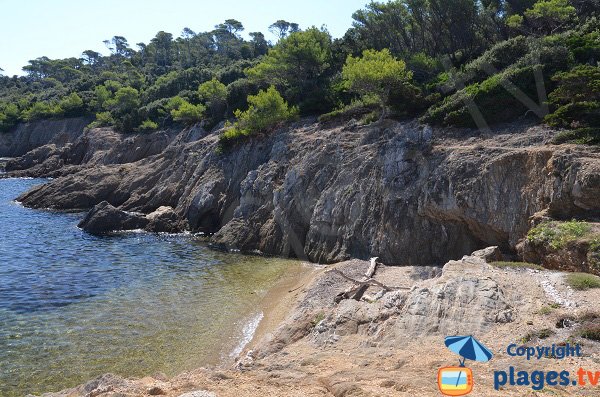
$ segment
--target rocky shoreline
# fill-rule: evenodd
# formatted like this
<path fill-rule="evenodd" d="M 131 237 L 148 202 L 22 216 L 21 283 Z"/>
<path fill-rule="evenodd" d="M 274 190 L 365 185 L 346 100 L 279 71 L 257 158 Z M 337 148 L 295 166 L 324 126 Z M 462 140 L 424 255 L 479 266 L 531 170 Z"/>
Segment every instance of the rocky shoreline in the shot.
<path fill-rule="evenodd" d="M 206 233 L 215 247 L 290 257 L 321 263 L 333 263 L 353 258 L 381 257 L 385 263 L 400 265 L 431 265 L 461 256 L 488 245 L 498 245 L 504 253 L 517 256 L 518 246 L 531 227 L 530 217 L 543 212 L 551 219 L 582 219 L 596 221 L 600 213 L 600 155 L 595 149 L 583 146 L 547 144 L 555 132 L 542 126 L 519 123 L 503 126 L 486 135 L 476 131 L 434 128 L 413 122 L 385 121 L 362 127 L 353 122 L 340 125 L 324 125 L 307 119 L 267 136 L 260 137 L 220 154 L 217 148 L 219 131 L 207 132 L 198 127 L 143 135 L 124 136 L 105 128 L 86 131 L 73 141 L 62 145 L 50 143 L 7 163 L 8 176 L 50 176 L 56 179 L 19 197 L 25 207 L 92 211 L 82 226 L 95 234 L 117 229 L 144 228 L 151 223 L 147 217 L 161 216 L 168 220 L 169 231 L 185 230 Z M 149 230 L 161 230 L 159 226 L 148 226 Z"/>
<path fill-rule="evenodd" d="M 501 126 L 486 134 L 471 130 L 433 128 L 413 122 L 384 121 L 363 127 L 354 122 L 326 125 L 308 118 L 270 135 L 258 137 L 223 153 L 217 151 L 219 130 L 208 132 L 199 127 L 128 136 L 106 129 L 87 130 L 68 142 L 51 142 L 8 162 L 5 177 L 51 177 L 55 179 L 18 197 L 25 207 L 89 211 L 79 226 L 91 233 L 102 234 L 116 230 L 181 231 L 204 232 L 214 247 L 290 257 L 332 265 L 317 271 L 312 282 L 289 289 L 280 319 L 263 322 L 261 336 L 233 369 L 200 369 L 169 379 L 162 375 L 129 381 L 109 374 L 72 390 L 46 396 L 129 396 L 158 395 L 194 397 L 219 396 L 437 396 L 434 376 L 438 367 L 455 364 L 441 342 L 447 334 L 474 333 L 499 354 L 495 367 L 512 365 L 511 358 L 501 353 L 508 343 L 563 343 L 567 340 L 581 340 L 581 328 L 597 322 L 597 293 L 574 291 L 567 285 L 563 272 L 522 269 L 501 269 L 486 262 L 527 258 L 558 269 L 594 271 L 594 257 L 577 251 L 592 244 L 587 240 L 557 248 L 535 245 L 526 236 L 534 225 L 576 219 L 588 222 L 590 230 L 598 230 L 600 215 L 600 153 L 594 147 L 548 144 L 556 131 L 523 122 Z M 488 396 L 522 395 L 521 391 L 492 389 L 490 367 L 477 367 L 476 381 Z M 362 279 L 373 255 L 383 262 L 369 284 L 353 291 L 349 279 Z M 598 343 L 584 340 L 588 355 L 568 364 L 592 367 L 597 363 Z M 518 364 L 528 368 L 553 368 L 554 360 Z M 418 336 L 418 356 L 411 347 Z M 557 326 L 567 318 L 570 327 Z M 551 333 L 542 341 L 537 335 Z"/>
<path fill-rule="evenodd" d="M 399 267 L 380 265 L 372 279 L 398 288 L 381 295 L 378 299 L 343 300 L 337 305 L 334 298 L 353 284 L 339 274 L 359 279 L 369 267 L 369 262 L 353 260 L 325 267 L 317 267 L 305 278 L 284 292 L 278 310 L 288 312 L 283 323 L 263 331 L 243 354 L 234 368 L 202 368 L 170 378 L 160 375 L 131 380 L 107 374 L 74 389 L 44 395 L 44 397 L 72 397 L 95 396 L 110 397 L 162 395 L 171 397 L 310 396 L 438 396 L 435 378 L 438 368 L 455 365 L 457 359 L 443 344 L 444 335 L 475 334 L 496 354 L 491 363 L 469 365 L 474 369 L 477 394 L 488 396 L 523 396 L 526 389 L 518 387 L 493 388 L 493 370 L 515 366 L 521 371 L 598 368 L 600 343 L 581 337 L 581 330 L 600 318 L 597 309 L 600 298 L 595 291 L 574 291 L 565 283 L 563 273 L 526 269 L 502 269 L 486 263 L 487 253 L 478 252 L 457 261 L 451 261 L 442 267 Z M 583 344 L 583 357 L 530 361 L 507 356 L 506 347 L 513 343 L 528 346 L 560 344 L 566 342 Z M 562 387 L 545 388 L 558 395 L 593 396 L 597 389 L 588 386 L 584 388 Z M 379 287 L 369 287 L 364 296 L 378 296 Z M 530 390 L 530 397 L 539 395 Z"/>

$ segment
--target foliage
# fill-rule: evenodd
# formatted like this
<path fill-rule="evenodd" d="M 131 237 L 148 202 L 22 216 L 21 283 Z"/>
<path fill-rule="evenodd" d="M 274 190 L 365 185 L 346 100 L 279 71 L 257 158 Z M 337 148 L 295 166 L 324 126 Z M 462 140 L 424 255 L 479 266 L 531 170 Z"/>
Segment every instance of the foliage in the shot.
<path fill-rule="evenodd" d="M 141 125 L 138 127 L 138 131 L 145 132 L 153 131 L 158 129 L 158 124 L 148 119 L 144 121 L 143 121 Z"/>
<path fill-rule="evenodd" d="M 287 103 L 273 85 L 264 91 L 260 91 L 257 95 L 252 95 L 248 97 L 249 108 L 246 111 L 236 110 L 235 114 L 237 121 L 221 135 L 221 141 L 223 144 L 261 132 L 265 132 L 273 128 L 282 123 L 295 119 L 298 114 L 298 109 L 294 107 L 289 107 Z"/>
<path fill-rule="evenodd" d="M 573 19 L 576 15 L 576 9 L 570 4 L 569 0 L 538 0 L 533 6 L 532 8 L 525 11 L 524 15 L 527 19 L 536 29 L 545 31 L 547 33 L 552 33 L 562 26 Z"/>
<path fill-rule="evenodd" d="M 174 97 L 173 102 L 168 104 L 172 107 L 171 114 L 174 120 L 189 125 L 199 122 L 203 119 L 206 107 L 202 105 L 194 105 L 186 101 L 179 97 Z"/>
<path fill-rule="evenodd" d="M 71 94 L 59 101 L 58 106 L 62 109 L 63 115 L 69 117 L 82 115 L 84 110 L 84 103 L 80 96 L 76 92 L 71 93 Z"/>
<path fill-rule="evenodd" d="M 555 111 L 544 118 L 547 123 L 554 126 L 566 128 L 573 128 L 574 130 L 562 134 L 555 139 L 554 143 L 571 142 L 600 144 L 600 133 L 599 129 L 600 123 L 600 68 L 596 66 L 584 65 L 579 65 L 567 72 L 558 73 L 552 77 L 557 84 L 557 88 L 549 95 L 549 100 Z"/>
<path fill-rule="evenodd" d="M 210 111 L 211 118 L 216 121 L 220 120 L 225 112 L 227 104 L 227 97 L 228 93 L 227 88 L 225 85 L 215 78 L 213 79 L 201 84 L 198 89 L 200 97 L 203 100 Z"/>
<path fill-rule="evenodd" d="M 316 98 L 323 99 L 326 74 L 331 62 L 331 37 L 326 30 L 320 30 L 314 27 L 304 31 L 295 32 L 286 37 L 281 39 L 278 44 L 274 47 L 260 63 L 246 71 L 248 76 L 251 81 L 261 86 L 274 85 L 290 103 L 297 104 L 302 108 Z"/>
<path fill-rule="evenodd" d="M 530 103 L 536 104 L 538 117 L 545 116 L 541 103 L 545 99 L 538 96 L 538 87 L 554 87 L 549 76 L 565 67 L 569 57 L 568 51 L 560 42 L 556 43 L 539 40 L 534 40 L 528 44 L 527 52 L 504 70 L 493 73 L 482 81 L 473 83 L 457 91 L 438 103 L 429 108 L 423 118 L 425 122 L 466 127 L 477 127 L 477 115 L 481 115 L 483 121 L 490 124 L 508 121 L 524 116 L 532 110 Z M 492 58 L 490 53 L 483 55 Z"/>
<path fill-rule="evenodd" d="M 584 273 L 573 273 L 568 275 L 566 280 L 570 287 L 576 290 L 584 290 L 595 289 L 600 288 L 600 278 L 596 276 L 590 274 Z"/>
<path fill-rule="evenodd" d="M 551 249 L 558 250 L 563 248 L 569 243 L 585 237 L 590 233 L 591 225 L 586 222 L 573 220 L 566 222 L 556 222 L 554 221 L 544 222 L 533 228 L 529 232 L 527 236 L 528 241 L 536 245 L 547 244 Z"/>
<path fill-rule="evenodd" d="M 327 30 L 313 27 L 302 30 L 298 24 L 281 19 L 267 27 L 279 39 L 273 47 L 262 32 L 250 32 L 247 39 L 240 34 L 245 31 L 244 23 L 229 18 L 204 33 L 185 28 L 179 36 L 161 30 L 147 43 L 129 43 L 126 37 L 116 36 L 105 40 L 109 56 L 88 49 L 78 57 L 53 59 L 43 56 L 33 59 L 22 69 L 27 75 L 10 77 L 0 74 L 0 131 L 11 131 L 20 122 L 50 118 L 97 115 L 91 126 L 112 126 L 123 133 L 151 128 L 155 125 L 165 128 L 175 122 L 193 123 L 203 119 L 207 128 L 221 121 L 255 109 L 247 100 L 256 97 L 259 90 L 274 86 L 284 101 L 304 115 L 322 115 L 321 120 L 357 118 L 367 122 L 383 117 L 420 117 L 430 123 L 474 127 L 473 113 L 487 125 L 533 115 L 549 124 L 570 129 L 557 135 L 554 142 L 599 143 L 598 63 L 600 59 L 600 12 L 596 0 L 394 0 L 372 2 L 353 14 L 353 24 L 343 37 L 333 40 Z M 546 95 L 537 96 L 543 89 L 550 93 L 546 107 Z"/>
<path fill-rule="evenodd" d="M 380 51 L 370 50 L 365 50 L 360 58 L 356 58 L 351 55 L 348 58 L 342 70 L 342 74 L 343 80 L 347 89 L 358 94 L 362 97 L 367 96 L 374 96 L 378 98 L 383 109 L 388 102 L 392 90 L 397 92 L 409 85 L 412 78 L 412 73 L 406 69 L 406 64 L 404 61 L 395 59 L 391 54 L 389 50 L 385 49 Z M 408 94 L 406 101 L 414 100 Z"/>
<path fill-rule="evenodd" d="M 318 120 L 321 122 L 328 122 L 334 120 L 348 120 L 352 118 L 360 118 L 369 113 L 372 112 L 381 106 L 379 97 L 371 95 L 366 95 L 361 98 L 352 100 L 350 104 L 341 106 L 331 112 L 321 115 Z"/>
<path fill-rule="evenodd" d="M 6 132 L 13 128 L 17 123 L 20 116 L 20 112 L 16 104 L 10 103 L 7 104 L 0 104 L 0 132 Z"/>

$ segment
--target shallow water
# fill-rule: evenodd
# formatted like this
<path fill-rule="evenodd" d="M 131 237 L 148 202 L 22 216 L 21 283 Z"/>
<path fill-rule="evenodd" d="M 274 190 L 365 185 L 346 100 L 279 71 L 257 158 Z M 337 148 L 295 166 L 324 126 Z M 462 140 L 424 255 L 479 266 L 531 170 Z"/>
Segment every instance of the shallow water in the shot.
<path fill-rule="evenodd" d="M 299 266 L 298 262 L 213 252 L 192 236 L 128 233 L 102 238 L 88 235 L 75 227 L 82 215 L 25 209 L 13 200 L 17 195 L 44 180 L 0 179 L 0 396 L 11 397 L 71 387 L 107 372 L 130 376 L 164 373 L 170 376 L 185 370 L 217 363 L 237 349 L 260 315 L 257 308 L 262 296 L 290 267 Z"/>

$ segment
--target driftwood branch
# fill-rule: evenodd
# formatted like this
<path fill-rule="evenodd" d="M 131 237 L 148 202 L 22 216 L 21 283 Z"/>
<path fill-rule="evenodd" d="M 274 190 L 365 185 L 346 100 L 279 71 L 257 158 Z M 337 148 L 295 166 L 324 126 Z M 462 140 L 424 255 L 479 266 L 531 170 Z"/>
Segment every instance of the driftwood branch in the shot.
<path fill-rule="evenodd" d="M 381 288 L 384 293 L 396 290 L 409 289 L 405 287 L 391 287 L 373 279 L 372 277 L 376 270 L 377 265 L 375 260 L 372 259 L 370 268 L 365 275 L 365 280 L 357 280 L 349 277 L 339 270 L 335 269 L 328 271 L 327 273 L 337 274 L 344 279 L 353 283 L 354 285 L 345 291 L 339 294 L 334 298 L 334 302 L 338 303 L 345 299 L 352 299 L 360 301 L 369 287 L 372 286 Z"/>

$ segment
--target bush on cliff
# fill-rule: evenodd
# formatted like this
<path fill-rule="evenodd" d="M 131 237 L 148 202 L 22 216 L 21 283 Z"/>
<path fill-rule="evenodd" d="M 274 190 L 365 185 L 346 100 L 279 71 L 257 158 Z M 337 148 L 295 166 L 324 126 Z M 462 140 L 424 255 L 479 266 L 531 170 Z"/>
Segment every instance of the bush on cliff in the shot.
<path fill-rule="evenodd" d="M 235 115 L 237 120 L 224 131 L 220 138 L 221 146 L 226 146 L 239 139 L 272 129 L 285 122 L 296 119 L 298 115 L 298 108 L 289 106 L 274 86 L 270 86 L 267 90 L 261 91 L 256 95 L 252 95 L 248 97 L 249 108 L 246 111 L 236 110 Z"/>
<path fill-rule="evenodd" d="M 20 117 L 20 112 L 17 105 L 11 103 L 5 104 L 0 104 L 0 132 L 6 132 L 13 128 L 18 122 Z"/>
<path fill-rule="evenodd" d="M 412 72 L 407 70 L 405 62 L 394 57 L 387 48 L 380 51 L 365 50 L 360 58 L 349 55 L 342 70 L 342 77 L 345 88 L 363 98 L 376 98 L 381 108 L 381 118 L 386 116 L 389 103 L 393 92 L 397 103 L 411 103 L 415 101 L 420 91 L 412 83 Z"/>
<path fill-rule="evenodd" d="M 542 99 L 538 95 L 540 88 L 553 88 L 553 83 L 549 77 L 558 71 L 563 70 L 567 67 L 570 57 L 568 49 L 560 42 L 555 42 L 544 40 L 539 40 L 531 43 L 527 53 L 510 66 L 499 72 L 494 68 L 488 68 L 482 72 L 491 72 L 491 76 L 463 88 L 428 109 L 422 120 L 430 123 L 466 127 L 477 127 L 476 117 L 479 112 L 484 122 L 490 124 L 503 122 L 524 116 L 532 110 L 530 102 L 539 107 L 536 112 L 538 116 L 543 117 Z"/>
<path fill-rule="evenodd" d="M 176 106 L 177 107 L 171 110 L 171 114 L 174 120 L 183 123 L 187 125 L 191 125 L 201 121 L 203 119 L 206 107 L 200 104 L 198 105 L 194 105 L 182 99 L 182 102 Z"/>
<path fill-rule="evenodd" d="M 256 66 L 249 68 L 246 72 L 249 80 L 262 87 L 273 85 L 282 93 L 286 100 L 293 104 L 298 104 L 303 113 L 309 113 L 322 110 L 327 104 L 326 93 L 328 85 L 328 71 L 331 65 L 331 49 L 332 39 L 327 30 L 313 27 L 303 31 L 293 32 L 288 36 L 281 39 Z"/>
<path fill-rule="evenodd" d="M 554 111 L 545 118 L 548 124 L 559 127 L 573 129 L 573 131 L 564 132 L 555 138 L 554 143 L 570 142 L 594 144 L 600 144 L 600 67 L 588 65 L 579 65 L 569 71 L 556 74 L 553 79 L 558 85 L 557 89 L 550 94 L 549 99 Z"/>

